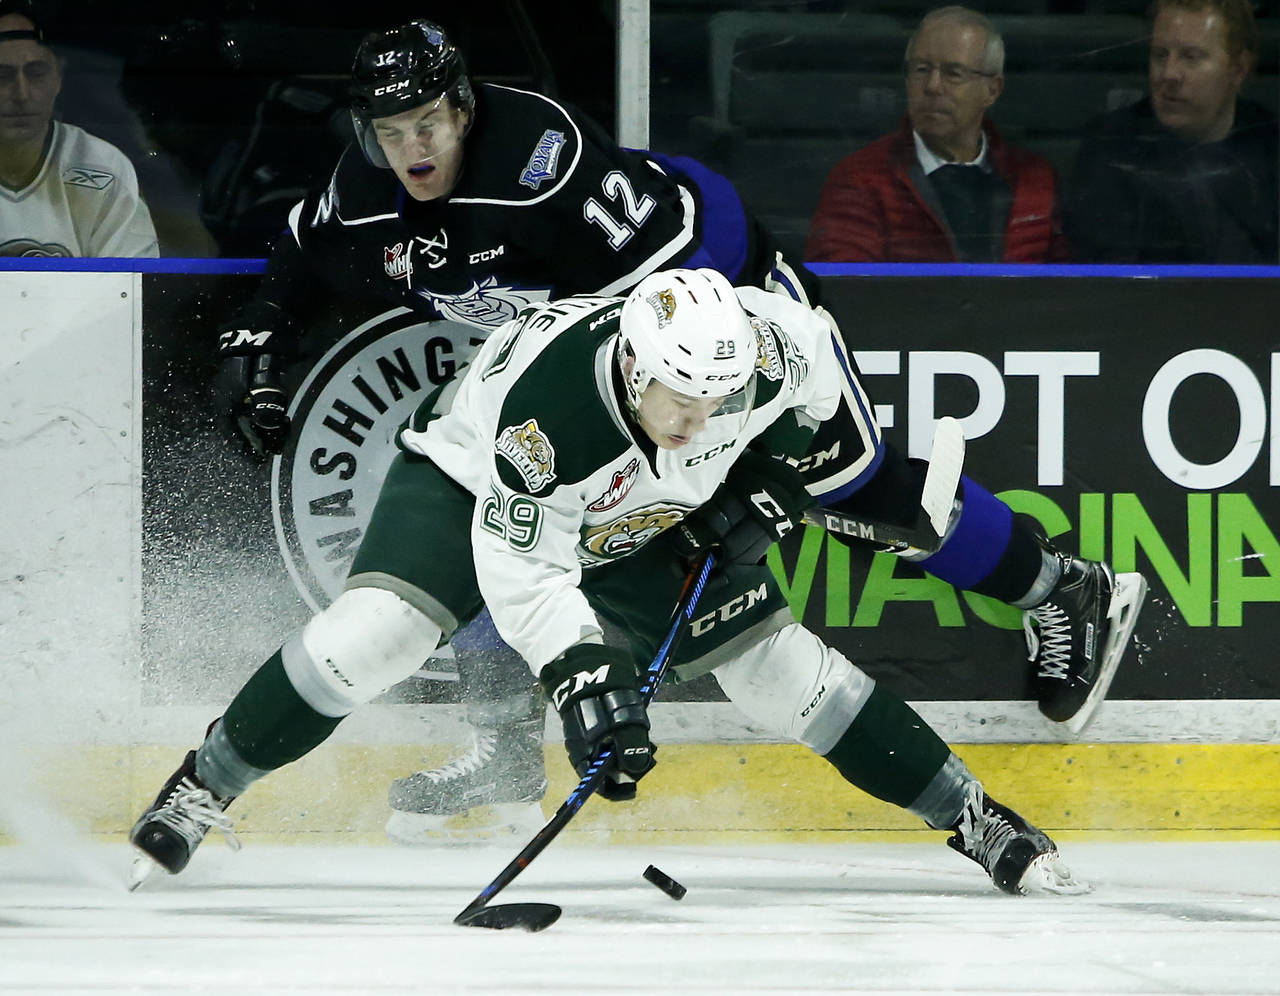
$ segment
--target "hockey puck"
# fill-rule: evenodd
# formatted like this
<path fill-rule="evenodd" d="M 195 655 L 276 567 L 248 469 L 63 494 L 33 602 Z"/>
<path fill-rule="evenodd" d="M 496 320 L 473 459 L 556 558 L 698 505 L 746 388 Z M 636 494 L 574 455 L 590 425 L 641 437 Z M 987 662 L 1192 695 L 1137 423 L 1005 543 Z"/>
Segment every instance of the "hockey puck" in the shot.
<path fill-rule="evenodd" d="M 679 901 L 686 895 L 687 889 L 653 865 L 648 865 L 642 876 L 673 899 Z"/>

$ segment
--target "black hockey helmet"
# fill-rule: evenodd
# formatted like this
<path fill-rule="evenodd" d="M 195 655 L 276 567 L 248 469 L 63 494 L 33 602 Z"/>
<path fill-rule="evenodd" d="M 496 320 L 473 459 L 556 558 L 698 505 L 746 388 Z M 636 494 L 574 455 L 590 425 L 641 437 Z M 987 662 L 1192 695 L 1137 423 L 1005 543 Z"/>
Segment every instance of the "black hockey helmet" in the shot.
<path fill-rule="evenodd" d="M 349 91 L 354 126 L 362 150 L 372 164 L 386 168 L 388 163 L 373 133 L 371 123 L 374 118 L 390 116 L 436 101 L 445 95 L 452 105 L 468 114 L 468 126 L 474 113 L 474 97 L 462 55 L 438 25 L 425 20 L 415 20 L 389 31 L 369 34 L 362 41 L 356 52 Z"/>

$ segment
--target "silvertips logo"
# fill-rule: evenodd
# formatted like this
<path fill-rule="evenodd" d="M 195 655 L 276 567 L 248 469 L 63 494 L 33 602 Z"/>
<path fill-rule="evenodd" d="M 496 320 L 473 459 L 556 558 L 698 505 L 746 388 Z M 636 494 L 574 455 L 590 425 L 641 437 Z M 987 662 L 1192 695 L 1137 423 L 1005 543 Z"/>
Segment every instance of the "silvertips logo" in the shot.
<path fill-rule="evenodd" d="M 272 497 L 278 543 L 287 568 L 305 602 L 317 611 L 339 594 L 368 522 L 384 477 L 395 453 L 394 434 L 423 398 L 453 378 L 485 338 L 479 329 L 449 321 L 425 322 L 402 307 L 380 315 L 348 332 L 315 364 L 296 393 L 290 411 L 297 432 L 273 468 Z"/>

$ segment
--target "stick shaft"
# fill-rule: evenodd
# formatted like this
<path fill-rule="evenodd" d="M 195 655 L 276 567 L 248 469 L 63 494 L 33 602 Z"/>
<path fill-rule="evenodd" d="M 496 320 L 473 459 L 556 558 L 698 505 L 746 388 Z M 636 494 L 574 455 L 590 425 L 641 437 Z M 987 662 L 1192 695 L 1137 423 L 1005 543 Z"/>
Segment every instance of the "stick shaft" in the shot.
<path fill-rule="evenodd" d="M 606 747 L 594 758 L 578 784 L 545 825 L 501 872 L 455 918 L 455 923 L 463 920 L 484 906 L 522 872 L 560 832 L 598 787 L 604 777 L 606 765 L 613 757 L 612 747 Z M 714 563 L 714 556 L 708 553 L 690 570 L 676 606 L 665 638 L 646 672 L 640 691 L 646 706 L 651 702 L 661 683 L 687 620 L 692 617 Z"/>

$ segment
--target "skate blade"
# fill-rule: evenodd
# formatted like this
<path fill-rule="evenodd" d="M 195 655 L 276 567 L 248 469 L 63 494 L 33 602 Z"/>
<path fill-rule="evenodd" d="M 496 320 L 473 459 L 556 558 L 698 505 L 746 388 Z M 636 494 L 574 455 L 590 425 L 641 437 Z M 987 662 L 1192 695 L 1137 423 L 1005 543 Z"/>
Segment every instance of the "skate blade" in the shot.
<path fill-rule="evenodd" d="M 1045 853 L 1034 858 L 1019 881 L 1018 890 L 1021 895 L 1035 896 L 1052 895 L 1083 895 L 1093 891 L 1093 887 L 1090 883 L 1076 878 L 1069 868 L 1057 853 Z"/>
<path fill-rule="evenodd" d="M 127 887 L 130 892 L 135 891 L 145 884 L 160 867 L 157 863 L 145 854 L 137 853 L 134 857 L 127 879 Z"/>
<path fill-rule="evenodd" d="M 540 802 L 483 805 L 461 814 L 438 815 L 392 810 L 384 831 L 392 842 L 407 846 L 450 844 L 470 844 L 507 843 L 514 839 L 526 840 L 543 828 L 545 821 Z"/>
<path fill-rule="evenodd" d="M 1148 591 L 1148 584 L 1140 573 L 1117 574 L 1108 613 L 1109 631 L 1103 649 L 1102 665 L 1093 687 L 1079 710 L 1062 723 L 1073 735 L 1079 735 L 1093 719 L 1105 698 L 1127 647 Z"/>

